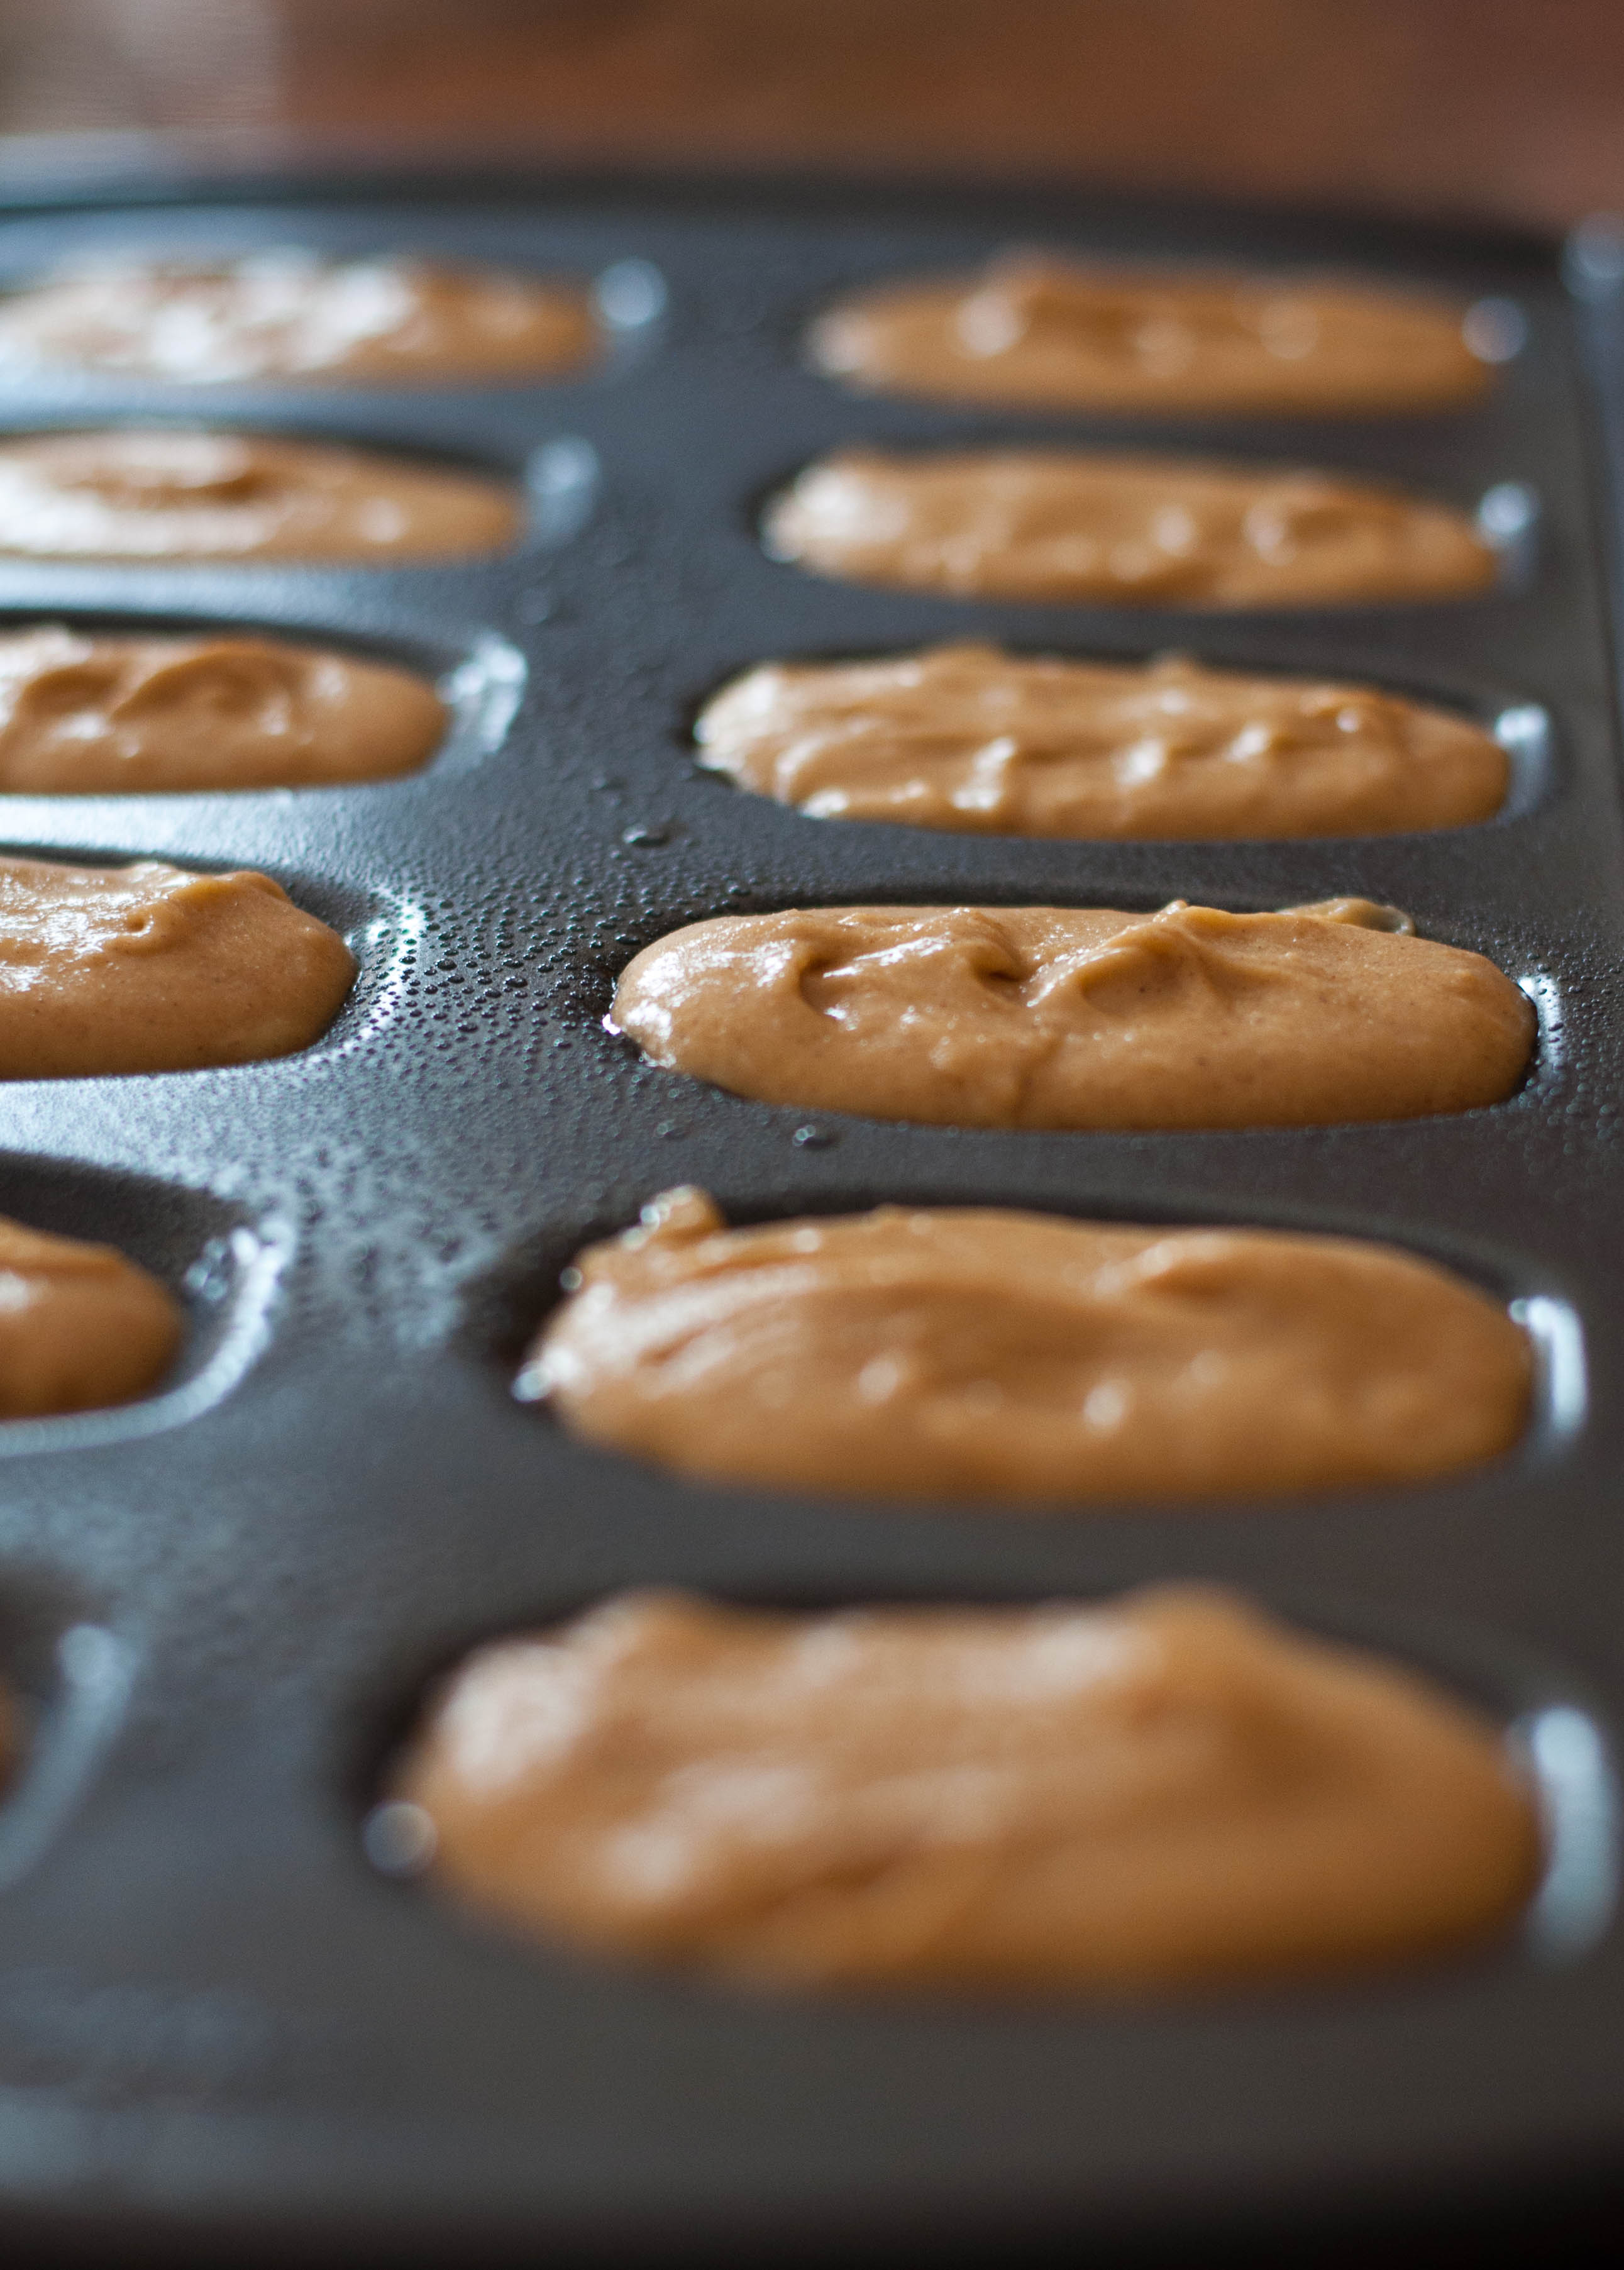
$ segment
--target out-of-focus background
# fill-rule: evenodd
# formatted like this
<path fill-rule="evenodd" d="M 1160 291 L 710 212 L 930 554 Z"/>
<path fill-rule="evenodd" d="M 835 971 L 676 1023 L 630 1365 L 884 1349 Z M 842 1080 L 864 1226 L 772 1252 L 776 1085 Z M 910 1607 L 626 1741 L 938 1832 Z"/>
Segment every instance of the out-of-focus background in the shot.
<path fill-rule="evenodd" d="M 1123 187 L 1558 226 L 1588 210 L 1624 205 L 1624 5 L 1617 0 L 0 0 L 0 173 L 189 158 L 205 163 L 331 159 L 803 166 L 1003 177 L 1044 174 Z"/>

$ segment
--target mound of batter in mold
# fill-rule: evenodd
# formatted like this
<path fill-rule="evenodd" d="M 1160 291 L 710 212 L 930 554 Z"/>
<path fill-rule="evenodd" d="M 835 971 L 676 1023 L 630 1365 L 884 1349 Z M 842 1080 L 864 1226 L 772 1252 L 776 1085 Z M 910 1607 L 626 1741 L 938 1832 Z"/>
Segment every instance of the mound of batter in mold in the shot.
<path fill-rule="evenodd" d="M 85 265 L 0 300 L 0 370 L 17 375 L 67 369 L 100 371 L 189 385 L 271 379 L 379 385 L 520 382 L 572 375 L 592 361 L 601 340 L 588 294 L 578 283 L 400 257 L 332 261 L 294 246 L 263 249 L 220 265 L 133 259 Z"/>
<path fill-rule="evenodd" d="M 1365 901 L 1347 899 L 1245 915 L 1175 901 L 1149 916 L 1101 909 L 857 906 L 710 918 L 656 940 L 625 968 L 612 1017 L 655 1064 L 760 1101 L 928 1124 L 1035 1129 L 1183 1129 L 1316 1124 L 1455 1112 L 1502 1101 L 1522 1079 L 1536 1037 L 1536 1013 L 1524 992 L 1485 957 L 1415 936 L 1408 916 Z"/>
<path fill-rule="evenodd" d="M 380 566 L 500 552 L 516 541 L 523 521 L 511 486 L 487 476 L 331 443 L 199 429 L 135 427 L 22 436 L 0 441 L 0 553 L 41 559 L 164 561 L 275 560 Z"/>
<path fill-rule="evenodd" d="M 181 1071 L 282 1057 L 307 1048 L 326 1030 L 352 988 L 355 958 L 337 931 L 295 905 L 273 879 L 252 870 L 206 874 L 152 860 L 107 868 L 5 856 L 0 858 L 0 1079 L 53 1079 Z"/>
<path fill-rule="evenodd" d="M 1045 254 L 1013 252 L 994 261 L 980 276 L 882 283 L 828 309 L 813 325 L 808 345 L 816 367 L 863 389 L 1029 408 L 1146 414 L 1387 414 L 1455 409 L 1481 397 L 1492 378 L 1468 309 L 1439 295 L 1345 279 L 1095 266 Z"/>
<path fill-rule="evenodd" d="M 814 818 L 889 821 L 935 829 L 1080 839 L 1282 839 L 1457 827 L 1487 820 L 1502 807 L 1510 773 L 1506 750 L 1475 720 L 1366 686 L 1213 670 L 1176 653 L 1139 664 L 1017 655 L 968 642 L 926 651 L 851 662 L 760 664 L 723 687 L 706 706 L 694 728 L 701 765 Z"/>
<path fill-rule="evenodd" d="M 1464 597 L 1494 582 L 1497 555 L 1464 512 L 1392 487 L 1315 471 L 1057 449 L 997 449 L 901 453 L 849 448 L 812 464 L 768 508 L 763 537 L 771 555 L 831 577 L 954 597 L 1063 604 L 1251 610 Z"/>
<path fill-rule="evenodd" d="M 698 1478 L 782 1489 L 1017 1504 L 1212 1498 L 1419 1481 L 1502 1456 L 1525 1430 L 1532 1389 L 1528 1340 L 1501 1304 L 1447 1271 L 1381 1243 L 1242 1229 L 1129 1226 L 996 1209 L 903 1207 L 730 1229 L 705 1193 L 683 1188 L 651 1202 L 638 1227 L 576 1256 L 569 1294 L 538 1336 L 515 1385 L 522 1398 L 545 1401 L 573 1435 Z"/>
<path fill-rule="evenodd" d="M 1148 1993 L 1386 1965 L 1503 1933 L 1534 1888 L 1541 1850 L 1536 1809 L 1497 1726 L 1432 1682 L 1382 1658 L 1291 1630 L 1219 1590 L 1165 1586 L 1094 1606 L 862 1607 L 816 1614 L 751 1611 L 674 1594 L 623 1594 L 560 1629 L 501 1641 L 474 1654 L 435 1696 L 392 1784 L 426 1825 L 434 1883 L 478 1914 L 598 1955 L 697 1965 L 760 1985 Z"/>
<path fill-rule="evenodd" d="M 178 1302 L 157 1279 L 110 1246 L 41 1232 L 0 1216 L 0 1420 L 42 1417 L 115 1406 L 144 1395 L 159 1384 L 179 1352 L 185 1327 Z"/>
<path fill-rule="evenodd" d="M 408 671 L 265 636 L 222 632 L 190 637 L 86 634 L 55 623 L 0 636 L 0 792 L 94 795 L 329 786 L 396 776 L 421 768 L 439 746 L 448 723 L 446 708 L 431 685 Z"/>

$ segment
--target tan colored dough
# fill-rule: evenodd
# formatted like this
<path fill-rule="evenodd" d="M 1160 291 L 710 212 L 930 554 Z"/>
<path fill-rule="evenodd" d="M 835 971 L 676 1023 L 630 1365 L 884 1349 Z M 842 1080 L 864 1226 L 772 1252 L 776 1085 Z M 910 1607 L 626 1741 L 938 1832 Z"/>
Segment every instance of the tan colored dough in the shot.
<path fill-rule="evenodd" d="M 0 859 L 0 1079 L 42 1079 L 184 1070 L 279 1057 L 307 1048 L 326 1030 L 354 983 L 355 959 L 337 933 L 293 904 L 273 879 L 253 870 L 208 875 L 154 861 L 104 868 L 6 857 Z"/>
<path fill-rule="evenodd" d="M 1155 914 L 1050 908 L 839 907 L 709 919 L 675 931 L 637 954 L 620 976 L 612 1016 L 656 1064 L 762 1102 L 968 1127 L 1159 1129 L 1297 1125 L 1451 1113 L 1502 1101 L 1522 1079 L 1536 1037 L 1536 1014 L 1523 991 L 1484 957 L 1413 936 L 1405 917 L 1362 901 L 1341 900 L 1268 913 L 1236 914 L 1175 901 Z"/>
<path fill-rule="evenodd" d="M 1220 671 L 1175 654 L 1137 664 L 1014 656 L 987 644 L 965 643 L 862 662 L 761 664 L 733 681 L 708 702 L 695 728 L 701 764 L 814 818 L 892 821 L 936 829 L 1072 838 L 1272 839 L 1441 828 L 1485 820 L 1502 806 L 1509 779 L 1508 756 L 1490 732 L 1469 719 L 1361 685 Z"/>
<path fill-rule="evenodd" d="M 598 349 L 598 331 L 586 293 L 574 283 L 392 257 L 336 261 L 284 246 L 217 265 L 132 259 L 71 271 L 0 300 L 0 373 L 76 368 L 189 384 L 273 379 L 381 385 L 519 381 L 570 375 L 590 362 Z"/>
<path fill-rule="evenodd" d="M 812 464 L 769 508 L 762 527 L 769 553 L 815 572 L 864 583 L 999 600 L 1204 608 L 1272 608 L 1448 598 L 1482 590 L 1496 580 L 1496 555 L 1461 511 L 1377 484 L 1315 471 L 1061 449 L 995 449 L 898 453 L 850 448 Z"/>
<path fill-rule="evenodd" d="M 1421 1482 L 1500 1456 L 1527 1424 L 1531 1372 L 1526 1339 L 1497 1302 L 1442 1269 L 1379 1243 L 1255 1231 L 1094 1224 L 1025 1212 L 898 1207 L 730 1230 L 702 1192 L 679 1190 L 651 1204 L 641 1227 L 576 1256 L 579 1283 L 538 1334 L 517 1384 L 584 1440 L 710 1480 L 789 1490 L 1026 1504 L 1217 1498 Z"/>
<path fill-rule="evenodd" d="M 391 777 L 419 768 L 439 746 L 448 723 L 445 707 L 429 683 L 407 671 L 264 637 L 219 633 L 189 638 L 84 635 L 58 624 L 0 636 L 0 791 L 41 794 L 152 793 L 323 786 Z"/>
<path fill-rule="evenodd" d="M 40 1232 L 0 1216 L 0 1420 L 40 1417 L 122 1404 L 148 1392 L 159 1384 L 180 1349 L 183 1328 L 180 1306 L 159 1281 L 112 1247 Z M 4 1778 L 4 1724 L 0 1724 L 0 1784 Z"/>
<path fill-rule="evenodd" d="M 511 547 L 523 530 L 521 508 L 510 486 L 488 477 L 334 444 L 201 429 L 125 427 L 96 432 L 30 434 L 0 441 L 0 553 L 44 559 L 171 561 L 275 559 L 382 565 L 495 553 Z"/>
<path fill-rule="evenodd" d="M 1168 1586 L 1100 1606 L 858 1608 L 823 1614 L 752 1613 L 675 1595 L 624 1594 L 558 1630 L 480 1649 L 433 1702 L 394 1784 L 433 1824 L 434 1882 L 481 1914 L 544 1939 L 602 1955 L 696 1964 L 771 1986 L 1151 1993 L 1363 1969 L 1478 1945 L 1508 1928 L 1537 1881 L 1541 1847 L 1534 1806 L 1494 1725 L 1413 1671 L 1285 1628 L 1218 1590 Z"/>
<path fill-rule="evenodd" d="M 1252 277 L 1220 271 L 1133 271 L 1016 252 L 992 262 L 980 276 L 886 283 L 850 296 L 817 319 L 808 342 L 817 367 L 865 390 L 1034 408 L 1131 414 L 1384 414 L 1455 409 L 1481 397 L 1491 375 L 1466 342 L 1463 307 L 1428 294 L 1328 278 Z"/>

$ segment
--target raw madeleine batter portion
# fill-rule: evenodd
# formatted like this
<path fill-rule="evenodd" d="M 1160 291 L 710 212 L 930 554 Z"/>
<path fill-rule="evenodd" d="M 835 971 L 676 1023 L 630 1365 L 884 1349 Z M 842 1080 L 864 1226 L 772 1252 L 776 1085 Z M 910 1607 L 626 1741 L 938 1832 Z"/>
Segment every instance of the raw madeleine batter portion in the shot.
<path fill-rule="evenodd" d="M 0 636 L 0 791 L 43 794 L 168 792 L 329 785 L 394 776 L 422 767 L 443 737 L 448 715 L 434 687 L 411 672 L 264 637 L 222 633 L 192 638 L 83 635 L 60 624 Z"/>
<path fill-rule="evenodd" d="M 329 1026 L 354 983 L 355 960 L 337 932 L 294 905 L 274 879 L 253 870 L 207 875 L 152 860 L 107 869 L 6 857 L 0 859 L 0 1079 L 35 1079 L 160 1072 L 222 1065 L 287 1055 L 309 1046 Z"/>
<path fill-rule="evenodd" d="M 1454 1112 L 1503 1100 L 1524 1076 L 1538 1026 L 1528 998 L 1486 957 L 1415 937 L 1405 916 L 1350 898 L 1254 915 L 1173 901 L 1154 914 L 1052 908 L 849 907 L 713 918 L 682 928 L 638 953 L 620 976 L 612 1019 L 656 1064 L 763 1102 L 944 1124 L 1059 1129 L 1202 1128 L 1309 1124 Z"/>
<path fill-rule="evenodd" d="M 178 1353 L 183 1332 L 180 1306 L 159 1281 L 110 1246 L 42 1233 L 0 1216 L 0 1420 L 31 1418 L 118 1405 L 144 1394 L 159 1382 Z M 4 1739 L 0 1727 L 0 1779 L 4 1778 Z"/>
<path fill-rule="evenodd" d="M 1507 754 L 1490 733 L 1469 719 L 1366 686 L 1212 671 L 1179 654 L 1135 664 L 1016 657 L 988 644 L 965 643 L 859 663 L 760 665 L 731 682 L 708 704 L 695 728 L 702 765 L 812 817 L 891 821 L 943 830 L 1101 839 L 1284 838 L 1448 827 L 1486 820 L 1502 806 L 1509 775 Z"/>
<path fill-rule="evenodd" d="M 1435 411 L 1471 402 L 1485 391 L 1489 372 L 1467 343 L 1463 307 L 1433 296 L 1324 278 L 1272 278 L 1217 271 L 1137 271 L 1017 252 L 995 260 L 980 276 L 904 281 L 860 292 L 828 310 L 812 326 L 808 345 L 817 367 L 864 389 L 1029 407 L 1115 412 L 1341 414 Z"/>
<path fill-rule="evenodd" d="M 652 1202 L 638 1228 L 577 1255 L 578 1284 L 538 1335 L 515 1386 L 523 1399 L 548 1398 L 566 1428 L 583 1439 L 710 1480 L 848 1495 L 1019 1502 L 1227 1497 L 1419 1481 L 1500 1456 L 1525 1427 L 1531 1370 L 1526 1339 L 1497 1303 L 1446 1271 L 1383 1245 L 1330 1237 L 1088 1223 L 1024 1212 L 897 1207 L 729 1231 L 705 1193 L 685 1188 Z"/>
<path fill-rule="evenodd" d="M 266 379 L 327 380 L 379 385 L 546 377 L 575 372 L 594 358 L 599 338 L 588 297 L 579 284 L 395 257 L 334 260 L 285 246 L 215 264 L 130 259 L 75 269 L 0 300 L 0 370 L 16 375 L 37 368 L 95 370 L 189 384 Z"/>
<path fill-rule="evenodd" d="M 39 558 L 171 561 L 275 559 L 384 565 L 501 551 L 517 540 L 523 518 L 511 488 L 493 479 L 333 444 L 193 429 L 126 427 L 97 432 L 36 434 L 0 441 L 0 552 Z"/>
<path fill-rule="evenodd" d="M 557 1630 L 485 1647 L 461 1666 L 430 1708 L 396 1784 L 434 1825 L 435 1881 L 470 1906 L 506 1924 L 597 1954 L 698 1964 L 761 1984 L 1148 1992 L 1367 1967 L 1478 1942 L 1507 1927 L 1535 1887 L 1541 1855 L 1535 1809 L 1494 1725 L 1418 1674 L 1360 1651 L 1292 1632 L 1216 1589 L 1167 1586 L 1099 1606 L 861 1608 L 822 1614 L 755 1613 L 673 1594 L 623 1594 Z"/>
<path fill-rule="evenodd" d="M 1454 597 L 1484 589 L 1496 579 L 1496 556 L 1463 512 L 1383 486 L 1306 471 L 1051 449 L 1003 449 L 898 455 L 867 449 L 840 451 L 812 464 L 768 508 L 763 538 L 771 554 L 832 577 L 960 597 L 1057 603 L 1225 608 L 1269 608 Z"/>

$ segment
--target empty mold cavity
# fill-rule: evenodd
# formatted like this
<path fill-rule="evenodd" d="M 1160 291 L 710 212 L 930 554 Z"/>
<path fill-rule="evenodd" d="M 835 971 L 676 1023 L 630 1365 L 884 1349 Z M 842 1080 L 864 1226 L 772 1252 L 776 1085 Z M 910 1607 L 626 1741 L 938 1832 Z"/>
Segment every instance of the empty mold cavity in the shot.
<path fill-rule="evenodd" d="M 73 1163 L 13 1156 L 0 1158 L 0 1213 L 40 1231 L 110 1245 L 159 1279 L 183 1308 L 186 1334 L 174 1366 L 145 1397 L 129 1403 L 57 1416 L 0 1421 L 0 1458 L 82 1448 L 158 1434 L 197 1418 L 233 1391 L 268 1343 L 278 1283 L 293 1250 L 293 1227 L 278 1216 L 259 1216 L 215 1194 L 140 1176 Z"/>
<path fill-rule="evenodd" d="M 19 1749 L 10 1780 L 0 1785 L 0 1895 L 11 1888 L 37 1863 L 78 1808 L 119 1732 L 136 1667 L 130 1646 L 63 1591 L 37 1581 L 0 1577 L 0 1676 L 17 1710 Z"/>

